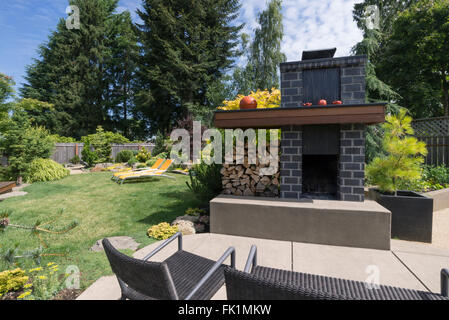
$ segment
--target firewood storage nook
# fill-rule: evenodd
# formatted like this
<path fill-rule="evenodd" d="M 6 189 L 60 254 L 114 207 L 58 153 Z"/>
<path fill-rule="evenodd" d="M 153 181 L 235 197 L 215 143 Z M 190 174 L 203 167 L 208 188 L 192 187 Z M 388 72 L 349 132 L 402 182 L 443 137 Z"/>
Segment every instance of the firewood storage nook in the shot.
<path fill-rule="evenodd" d="M 365 103 L 365 74 L 366 56 L 356 56 L 333 58 L 336 48 L 303 52 L 302 61 L 281 63 L 281 108 L 226 111 L 216 111 L 214 117 L 215 127 L 229 129 L 266 128 L 281 129 L 280 173 L 272 179 L 280 184 L 280 192 L 271 192 L 269 197 L 251 197 L 255 186 L 249 185 L 246 193 L 228 191 L 211 201 L 211 232 L 244 236 L 260 237 L 281 240 L 382 249 L 390 249 L 391 213 L 375 202 L 364 199 L 365 135 L 366 126 L 385 122 L 385 103 Z M 224 181 L 233 191 L 237 189 L 235 181 Z M 327 99 L 328 106 L 318 106 L 318 100 Z M 306 102 L 311 102 L 313 106 L 303 107 Z M 338 99 L 343 103 L 332 105 Z M 246 174 L 237 172 L 238 178 Z M 245 171 L 245 167 L 238 169 Z"/>

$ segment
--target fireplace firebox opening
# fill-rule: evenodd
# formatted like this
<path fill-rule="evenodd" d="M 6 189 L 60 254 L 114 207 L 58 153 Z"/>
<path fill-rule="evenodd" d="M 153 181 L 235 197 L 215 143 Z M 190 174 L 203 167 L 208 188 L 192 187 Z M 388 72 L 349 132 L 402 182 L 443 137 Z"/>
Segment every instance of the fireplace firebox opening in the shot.
<path fill-rule="evenodd" d="M 337 194 L 338 186 L 337 182 L 338 178 L 338 155 L 303 155 L 302 170 L 303 174 L 302 195 L 303 198 L 318 199 L 333 200 L 337 200 Z"/>

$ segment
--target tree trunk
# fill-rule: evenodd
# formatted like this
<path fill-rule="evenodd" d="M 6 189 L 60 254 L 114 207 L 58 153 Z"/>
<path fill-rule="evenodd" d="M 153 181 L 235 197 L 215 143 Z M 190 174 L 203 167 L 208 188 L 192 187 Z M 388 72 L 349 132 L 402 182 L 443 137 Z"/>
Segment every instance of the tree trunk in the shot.
<path fill-rule="evenodd" d="M 442 89 L 443 93 L 442 98 L 443 101 L 442 101 L 444 109 L 444 114 L 445 116 L 449 116 L 449 87 L 447 79 L 447 73 L 445 72 L 443 72 L 442 85 Z"/>

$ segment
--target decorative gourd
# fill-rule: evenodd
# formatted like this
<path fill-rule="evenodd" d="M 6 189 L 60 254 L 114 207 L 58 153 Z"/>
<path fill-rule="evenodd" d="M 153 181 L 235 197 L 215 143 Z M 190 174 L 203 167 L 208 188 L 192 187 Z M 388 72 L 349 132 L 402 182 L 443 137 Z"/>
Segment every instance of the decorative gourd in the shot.
<path fill-rule="evenodd" d="M 250 96 L 246 96 L 242 98 L 239 105 L 240 107 L 240 109 L 256 109 L 257 107 L 257 103 L 256 99 Z"/>
<path fill-rule="evenodd" d="M 318 103 L 318 105 L 325 106 L 323 105 L 327 105 L 327 101 L 323 99 L 321 99 Z"/>

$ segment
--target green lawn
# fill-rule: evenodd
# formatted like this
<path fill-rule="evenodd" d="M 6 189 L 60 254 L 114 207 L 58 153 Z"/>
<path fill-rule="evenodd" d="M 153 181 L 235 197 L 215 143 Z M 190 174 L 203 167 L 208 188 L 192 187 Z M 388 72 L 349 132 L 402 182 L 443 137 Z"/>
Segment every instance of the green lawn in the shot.
<path fill-rule="evenodd" d="M 89 250 L 96 240 L 106 237 L 124 235 L 133 237 L 142 247 L 153 242 L 146 234 L 146 230 L 152 225 L 162 222 L 170 222 L 190 207 L 197 207 L 199 203 L 186 186 L 187 177 L 173 174 L 176 179 L 156 178 L 147 182 L 118 184 L 110 180 L 111 173 L 100 172 L 77 175 L 73 175 L 59 181 L 44 183 L 36 183 L 26 188 L 28 195 L 22 197 L 10 198 L 0 203 L 0 209 L 12 209 L 11 224 L 34 224 L 37 220 L 48 221 L 55 217 L 61 208 L 65 209 L 60 225 L 76 219 L 80 225 L 65 235 L 43 235 L 49 245 L 47 252 L 52 253 L 69 252 L 65 257 L 44 257 L 43 262 L 53 261 L 59 264 L 61 272 L 69 265 L 77 265 L 81 271 L 81 289 L 85 288 L 101 276 L 112 274 L 104 252 L 93 252 Z M 2 249 L 9 248 L 17 244 L 20 251 L 39 247 L 40 241 L 27 231 L 10 228 L 0 235 Z M 32 266 L 31 262 L 27 261 L 22 267 Z M 7 266 L 2 262 L 0 270 Z"/>

